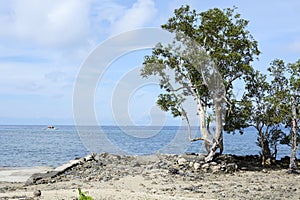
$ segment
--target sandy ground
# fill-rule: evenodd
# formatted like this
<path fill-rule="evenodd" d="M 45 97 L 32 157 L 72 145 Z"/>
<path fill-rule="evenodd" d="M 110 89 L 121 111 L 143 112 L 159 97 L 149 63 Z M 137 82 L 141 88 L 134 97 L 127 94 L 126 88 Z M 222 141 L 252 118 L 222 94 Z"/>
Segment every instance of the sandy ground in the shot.
<path fill-rule="evenodd" d="M 67 182 L 62 182 L 43 184 L 28 186 L 24 186 L 24 177 L 33 172 L 47 170 L 34 168 L 32 169 L 9 169 L 0 169 L 0 199 L 17 199 L 21 200 L 31 199 L 60 200 L 64 199 L 69 200 L 76 199 L 78 196 L 77 188 L 80 187 L 96 200 L 105 199 L 131 199 L 135 200 L 140 199 L 144 200 L 153 199 L 234 199 L 300 199 L 300 175 L 290 174 L 286 174 L 287 170 L 265 171 L 239 171 L 232 174 L 219 174 L 205 173 L 201 179 L 194 181 L 189 181 L 184 178 L 177 175 L 168 175 L 168 173 L 155 173 L 155 171 L 146 178 L 141 175 L 123 177 L 117 180 L 111 180 L 107 182 L 83 182 L 75 179 Z M 34 198 L 34 191 L 41 190 L 41 196 Z M 9 177 L 19 177 L 18 182 L 12 182 L 17 179 Z"/>
<path fill-rule="evenodd" d="M 49 167 L 25 167 L 23 168 L 0 168 L 0 182 L 25 182 L 32 174 L 37 173 L 44 173 L 48 171 L 53 170 L 53 168 Z"/>

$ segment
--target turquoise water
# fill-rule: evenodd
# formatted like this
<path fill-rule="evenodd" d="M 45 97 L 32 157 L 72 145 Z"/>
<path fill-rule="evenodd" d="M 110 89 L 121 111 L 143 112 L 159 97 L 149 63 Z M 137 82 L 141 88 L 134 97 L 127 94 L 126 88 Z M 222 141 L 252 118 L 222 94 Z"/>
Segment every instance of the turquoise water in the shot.
<path fill-rule="evenodd" d="M 129 154 L 153 154 L 159 151 L 163 153 L 175 153 L 188 152 L 193 153 L 203 152 L 202 141 L 189 143 L 187 139 L 186 129 L 173 126 L 169 126 L 161 128 L 157 127 L 126 127 L 106 126 L 99 129 L 99 127 L 86 127 L 77 130 L 74 126 L 57 126 L 56 129 L 47 129 L 47 126 L 2 126 L 0 128 L 0 167 L 19 167 L 42 166 L 51 166 L 56 167 L 72 159 L 84 156 L 91 152 L 107 152 Z M 242 155 L 259 154 L 259 147 L 255 146 L 256 138 L 255 132 L 248 130 L 244 135 L 234 134 L 224 134 L 224 153 Z M 289 146 L 280 146 L 278 154 L 278 158 L 284 157 L 289 155 Z M 194 133 L 198 132 L 195 128 Z"/>

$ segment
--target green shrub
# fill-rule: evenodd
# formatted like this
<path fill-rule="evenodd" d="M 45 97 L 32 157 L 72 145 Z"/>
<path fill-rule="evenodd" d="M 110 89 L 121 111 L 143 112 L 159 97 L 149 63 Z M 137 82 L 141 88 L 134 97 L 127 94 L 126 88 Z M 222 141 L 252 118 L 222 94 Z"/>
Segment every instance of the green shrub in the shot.
<path fill-rule="evenodd" d="M 82 192 L 80 187 L 79 189 L 78 187 L 79 196 L 79 200 L 95 200 L 91 197 L 86 195 L 86 192 Z"/>

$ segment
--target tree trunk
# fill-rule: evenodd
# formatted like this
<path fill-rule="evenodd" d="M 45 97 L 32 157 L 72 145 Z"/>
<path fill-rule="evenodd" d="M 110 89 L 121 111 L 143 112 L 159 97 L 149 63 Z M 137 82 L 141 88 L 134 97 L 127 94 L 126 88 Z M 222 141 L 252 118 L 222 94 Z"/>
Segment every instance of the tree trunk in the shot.
<path fill-rule="evenodd" d="M 289 171 L 292 173 L 297 171 L 297 166 L 295 161 L 296 159 L 296 154 L 297 140 L 296 125 L 297 127 L 296 120 L 296 98 L 294 94 L 292 97 L 292 128 L 291 147 L 291 154 L 290 158 Z"/>
<path fill-rule="evenodd" d="M 218 148 L 220 148 L 220 152 L 222 155 L 223 149 L 223 134 L 222 130 L 223 126 L 222 117 L 223 117 L 222 113 L 221 98 L 216 98 L 214 99 L 214 103 L 216 122 L 216 128 L 215 133 L 213 137 L 213 143 L 212 145 L 209 153 L 205 159 L 206 162 L 212 161 L 214 157 Z"/>
<path fill-rule="evenodd" d="M 270 149 L 268 140 L 266 138 L 262 137 L 261 140 L 262 141 L 261 144 L 262 160 L 262 165 L 265 166 L 270 166 L 271 164 L 271 151 Z"/>
<path fill-rule="evenodd" d="M 271 152 L 269 142 L 267 138 L 265 136 L 262 130 L 258 129 L 259 131 L 259 138 L 261 149 L 261 163 L 263 166 L 267 166 L 271 165 L 271 157 L 272 159 Z"/>
<path fill-rule="evenodd" d="M 211 142 L 209 137 L 209 133 L 207 129 L 206 122 L 206 114 L 205 110 L 202 106 L 200 100 L 198 100 L 198 109 L 200 124 L 200 130 L 201 134 L 204 139 L 204 145 L 207 152 L 210 153 L 211 148 L 212 144 L 212 142 Z"/>

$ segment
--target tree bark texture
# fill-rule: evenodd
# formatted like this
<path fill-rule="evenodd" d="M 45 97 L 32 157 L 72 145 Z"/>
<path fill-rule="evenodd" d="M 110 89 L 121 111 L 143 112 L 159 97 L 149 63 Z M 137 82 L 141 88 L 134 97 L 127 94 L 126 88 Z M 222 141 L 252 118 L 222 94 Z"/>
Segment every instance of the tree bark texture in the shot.
<path fill-rule="evenodd" d="M 297 138 L 296 125 L 297 127 L 296 120 L 296 98 L 294 94 L 292 97 L 292 128 L 291 147 L 291 152 L 289 168 L 291 171 L 295 171 L 297 170 L 297 166 L 295 160 L 296 162 L 296 154 L 297 142 Z"/>
<path fill-rule="evenodd" d="M 205 159 L 206 162 L 212 161 L 214 157 L 218 148 L 220 149 L 220 153 L 222 154 L 223 148 L 223 137 L 222 126 L 223 128 L 222 122 L 223 124 L 222 117 L 223 117 L 222 113 L 221 98 L 215 98 L 214 103 L 215 112 L 216 122 L 216 126 L 215 133 L 213 137 L 213 143 L 207 156 Z"/>

